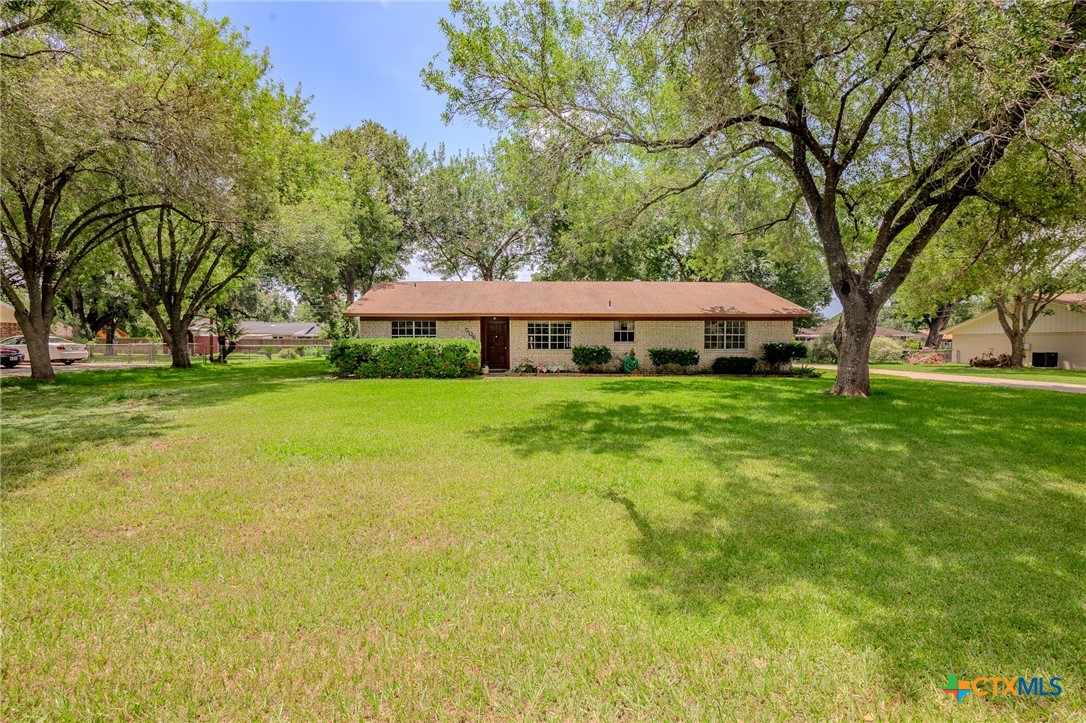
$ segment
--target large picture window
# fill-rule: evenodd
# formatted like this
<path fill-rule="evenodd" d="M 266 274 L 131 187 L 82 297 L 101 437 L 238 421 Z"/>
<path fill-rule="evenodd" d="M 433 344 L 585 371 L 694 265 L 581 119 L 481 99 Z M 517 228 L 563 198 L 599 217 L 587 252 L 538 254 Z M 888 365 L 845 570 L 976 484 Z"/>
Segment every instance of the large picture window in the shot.
<path fill-rule="evenodd" d="M 613 342 L 635 342 L 635 321 L 614 321 Z"/>
<path fill-rule="evenodd" d="M 428 337 L 436 337 L 436 321 L 393 321 L 391 324 L 391 334 L 392 338 Z"/>
<path fill-rule="evenodd" d="M 746 322 L 726 320 L 720 321 L 705 321 L 704 336 L 704 348 L 708 350 L 716 349 L 733 350 L 746 350 Z"/>
<path fill-rule="evenodd" d="M 533 350 L 542 349 L 571 349 L 572 327 L 572 322 L 528 322 L 528 348 Z"/>

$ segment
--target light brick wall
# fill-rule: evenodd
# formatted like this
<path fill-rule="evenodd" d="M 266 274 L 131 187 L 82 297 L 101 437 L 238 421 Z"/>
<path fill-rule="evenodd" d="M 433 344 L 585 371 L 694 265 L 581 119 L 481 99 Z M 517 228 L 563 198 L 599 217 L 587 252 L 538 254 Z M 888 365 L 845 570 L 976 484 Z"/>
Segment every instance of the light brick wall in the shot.
<path fill-rule="evenodd" d="M 480 321 L 476 319 L 465 319 L 463 320 L 437 320 L 437 338 L 462 338 L 480 341 Z M 386 321 L 361 320 L 361 338 L 391 338 L 391 321 Z"/>
<path fill-rule="evenodd" d="M 573 320 L 572 325 L 572 346 L 607 345 L 619 359 L 624 357 L 631 348 L 635 349 L 643 369 L 651 369 L 648 352 L 649 348 L 667 348 L 696 349 L 700 353 L 700 366 L 708 366 L 715 358 L 725 356 L 761 356 L 763 343 L 786 342 L 794 340 L 791 320 L 747 321 L 746 348 L 742 350 L 704 350 L 704 321 L 639 320 L 635 322 L 635 341 L 631 343 L 617 343 L 613 341 L 614 321 L 597 321 Z M 514 367 L 528 360 L 537 364 L 573 367 L 572 350 L 529 350 L 527 328 L 529 321 L 512 319 L 510 323 L 510 363 Z"/>
<path fill-rule="evenodd" d="M 747 321 L 746 348 L 741 350 L 704 350 L 704 321 L 639 320 L 635 322 L 635 341 L 631 343 L 617 343 L 613 341 L 614 322 L 610 320 L 572 320 L 572 346 L 609 346 L 617 358 L 623 358 L 631 348 L 635 349 L 643 369 L 652 368 L 647 349 L 655 348 L 697 349 L 700 356 L 700 366 L 708 366 L 715 358 L 725 356 L 761 356 L 763 343 L 786 342 L 794 340 L 791 320 Z M 539 364 L 574 368 L 571 350 L 528 350 L 528 320 L 510 319 L 510 364 L 514 367 L 527 361 Z M 437 336 L 441 338 L 467 338 L 479 340 L 479 321 L 474 319 L 437 321 Z M 362 320 L 361 325 L 361 336 L 365 338 L 391 338 L 391 321 Z"/>
<path fill-rule="evenodd" d="M 21 335 L 21 329 L 17 323 L 2 322 L 4 323 L 0 323 L 0 339 L 5 339 L 9 337 Z"/>

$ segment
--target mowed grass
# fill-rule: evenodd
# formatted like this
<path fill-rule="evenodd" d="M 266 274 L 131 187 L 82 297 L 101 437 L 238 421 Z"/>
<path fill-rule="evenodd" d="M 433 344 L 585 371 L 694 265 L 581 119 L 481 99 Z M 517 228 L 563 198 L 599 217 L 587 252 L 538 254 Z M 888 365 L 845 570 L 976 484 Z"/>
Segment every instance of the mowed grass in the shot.
<path fill-rule="evenodd" d="M 234 368 L 148 369 L 63 375 L 52 387 L 17 379 L 3 384 L 4 577 L 3 718 L 87 718 L 706 719 L 1080 719 L 1086 711 L 1086 405 L 1079 395 L 874 378 L 875 397 L 864 400 L 827 397 L 828 379 L 624 378 L 518 378 L 451 381 L 349 381 L 327 378 L 322 362 L 305 360 Z M 964 677 L 1061 677 L 1062 697 L 951 700 L 940 691 L 949 672 Z"/>
<path fill-rule="evenodd" d="M 901 362 L 873 364 L 873 368 L 879 368 L 926 373 L 938 373 L 1023 380 L 1077 384 L 1086 385 L 1086 370 L 1068 370 L 1048 368 L 982 368 L 972 367 L 966 364 L 952 363 L 936 365 L 914 365 Z"/>

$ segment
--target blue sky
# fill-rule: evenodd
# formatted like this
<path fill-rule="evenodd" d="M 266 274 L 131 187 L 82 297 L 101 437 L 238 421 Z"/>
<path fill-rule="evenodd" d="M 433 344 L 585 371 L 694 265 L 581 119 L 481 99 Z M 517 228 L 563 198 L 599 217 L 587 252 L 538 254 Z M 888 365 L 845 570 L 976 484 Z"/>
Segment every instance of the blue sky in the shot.
<path fill-rule="evenodd" d="M 274 67 L 271 74 L 292 89 L 300 83 L 304 95 L 313 97 L 310 104 L 318 130 L 324 133 L 372 119 L 406 136 L 413 146 L 427 145 L 431 149 L 443 141 L 451 151 L 461 149 L 480 150 L 494 138 L 489 130 L 461 120 L 447 127 L 441 119 L 444 97 L 423 88 L 418 72 L 446 46 L 437 21 L 448 12 L 445 3 L 415 2 L 392 3 L 368 2 L 211 2 L 208 7 L 211 15 L 230 18 L 234 25 L 245 30 L 255 49 L 267 47 Z"/>
<path fill-rule="evenodd" d="M 447 126 L 441 118 L 445 97 L 424 88 L 419 73 L 446 45 L 437 21 L 448 12 L 445 2 L 236 2 L 209 2 L 210 15 L 227 18 L 246 34 L 255 49 L 269 48 L 273 76 L 292 90 L 300 83 L 303 96 L 311 97 L 310 106 L 318 132 L 326 133 L 371 119 L 405 136 L 413 146 L 434 149 L 442 142 L 451 153 L 460 150 L 480 151 L 496 137 L 490 130 L 460 119 Z M 417 261 L 409 266 L 407 280 L 428 280 L 440 278 L 426 273 Z M 523 272 L 519 278 L 530 279 L 530 272 Z"/>

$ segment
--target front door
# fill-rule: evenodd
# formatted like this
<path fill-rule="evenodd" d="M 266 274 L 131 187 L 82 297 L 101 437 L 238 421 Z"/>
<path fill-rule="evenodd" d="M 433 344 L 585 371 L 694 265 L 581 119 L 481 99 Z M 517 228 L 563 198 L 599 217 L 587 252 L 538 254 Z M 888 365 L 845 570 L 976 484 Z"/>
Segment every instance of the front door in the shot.
<path fill-rule="evenodd" d="M 484 341 L 483 350 L 483 364 L 493 370 L 504 370 L 509 368 L 509 318 L 489 318 L 483 320 L 484 331 L 483 336 Z"/>

